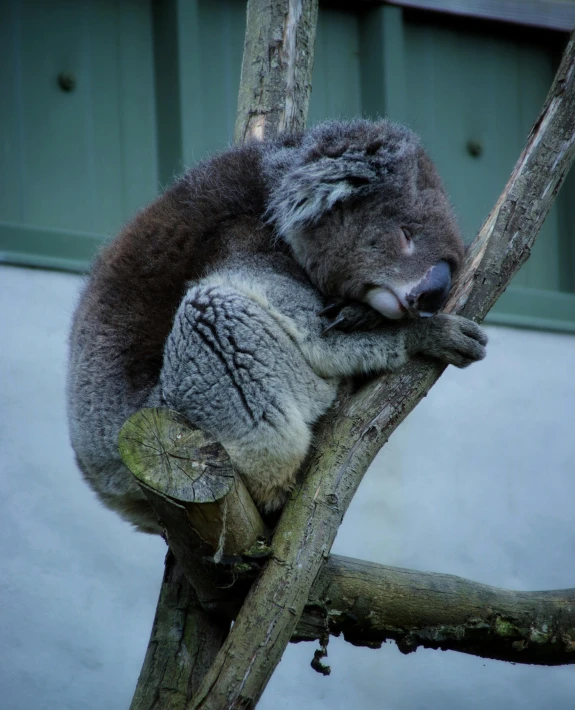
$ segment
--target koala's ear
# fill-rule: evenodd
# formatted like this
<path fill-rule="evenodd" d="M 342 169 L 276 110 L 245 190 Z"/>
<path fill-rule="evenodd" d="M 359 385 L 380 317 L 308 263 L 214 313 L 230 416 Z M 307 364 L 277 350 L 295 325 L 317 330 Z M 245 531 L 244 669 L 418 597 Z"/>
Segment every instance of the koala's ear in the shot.
<path fill-rule="evenodd" d="M 338 202 L 364 192 L 378 180 L 377 172 L 364 156 L 356 155 L 347 156 L 341 155 L 335 158 L 323 156 L 287 171 L 272 192 L 267 211 L 268 220 L 274 223 L 278 232 L 289 241 L 289 235 L 302 226 L 315 223 Z"/>

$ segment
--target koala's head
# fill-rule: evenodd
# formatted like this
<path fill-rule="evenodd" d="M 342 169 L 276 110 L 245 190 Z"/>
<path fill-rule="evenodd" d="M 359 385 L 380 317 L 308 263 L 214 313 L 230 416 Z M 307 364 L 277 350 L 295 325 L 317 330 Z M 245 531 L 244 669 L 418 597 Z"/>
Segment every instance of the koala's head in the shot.
<path fill-rule="evenodd" d="M 443 306 L 451 286 L 451 280 L 461 266 L 464 250 L 459 230 L 442 183 L 434 166 L 419 144 L 418 138 L 408 129 L 384 120 L 377 122 L 356 120 L 351 122 L 329 122 L 320 124 L 303 136 L 300 142 L 270 152 L 264 159 L 264 167 L 270 190 L 268 217 L 280 236 L 291 246 L 296 258 L 319 290 L 328 296 L 365 301 L 388 318 L 431 315 Z"/>

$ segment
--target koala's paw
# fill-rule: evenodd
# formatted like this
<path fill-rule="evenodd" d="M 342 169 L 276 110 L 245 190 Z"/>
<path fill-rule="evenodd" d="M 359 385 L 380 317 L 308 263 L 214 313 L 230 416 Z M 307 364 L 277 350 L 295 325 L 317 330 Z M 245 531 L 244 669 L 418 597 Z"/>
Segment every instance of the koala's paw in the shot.
<path fill-rule="evenodd" d="M 486 353 L 485 347 L 488 341 L 485 331 L 474 322 L 462 317 L 442 314 L 420 321 L 422 327 L 419 334 L 414 334 L 417 339 L 419 335 L 418 351 L 460 368 L 464 368 L 476 361 L 483 359 Z"/>
<path fill-rule="evenodd" d="M 382 327 L 386 322 L 384 317 L 368 305 L 360 302 L 333 301 L 326 306 L 319 314 L 329 321 L 323 330 L 323 335 L 333 329 L 345 332 L 366 331 L 370 331 Z"/>

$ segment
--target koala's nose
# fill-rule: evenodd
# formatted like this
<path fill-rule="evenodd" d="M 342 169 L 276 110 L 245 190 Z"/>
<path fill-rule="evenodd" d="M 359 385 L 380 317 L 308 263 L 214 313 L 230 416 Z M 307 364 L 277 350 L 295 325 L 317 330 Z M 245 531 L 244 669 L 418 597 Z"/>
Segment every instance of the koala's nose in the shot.
<path fill-rule="evenodd" d="M 444 304 L 446 300 L 451 287 L 451 270 L 449 265 L 446 261 L 442 261 L 429 270 L 425 276 L 407 297 L 409 305 L 421 313 L 433 314 L 438 312 Z"/>

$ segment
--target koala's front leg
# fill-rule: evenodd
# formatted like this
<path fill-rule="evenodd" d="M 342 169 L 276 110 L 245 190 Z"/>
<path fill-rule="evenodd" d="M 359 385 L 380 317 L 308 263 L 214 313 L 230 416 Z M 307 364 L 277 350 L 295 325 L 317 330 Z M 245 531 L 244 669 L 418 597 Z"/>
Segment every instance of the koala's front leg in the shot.
<path fill-rule="evenodd" d="M 448 364 L 452 364 L 459 368 L 463 368 L 485 357 L 488 338 L 484 330 L 474 322 L 464 317 L 444 314 L 440 314 L 430 318 L 424 318 L 413 321 L 414 326 L 409 333 L 408 338 L 412 352 L 434 357 Z"/>
<path fill-rule="evenodd" d="M 459 316 L 440 314 L 434 317 L 398 322 L 390 322 L 375 331 L 346 333 L 333 330 L 323 331 L 324 335 L 308 336 L 300 346 L 305 357 L 316 372 L 325 377 L 342 377 L 384 371 L 393 371 L 404 365 L 411 356 L 418 354 L 427 355 L 461 368 L 484 358 L 487 339 L 485 332 L 475 323 Z"/>
<path fill-rule="evenodd" d="M 310 445 L 312 424 L 325 412 L 335 397 L 336 386 L 315 375 L 290 337 L 264 307 L 229 286 L 201 284 L 187 291 L 176 315 L 173 328 L 166 344 L 160 382 L 161 395 L 164 403 L 188 417 L 192 423 L 214 436 L 225 448 L 257 504 L 267 512 L 281 507 Z"/>

